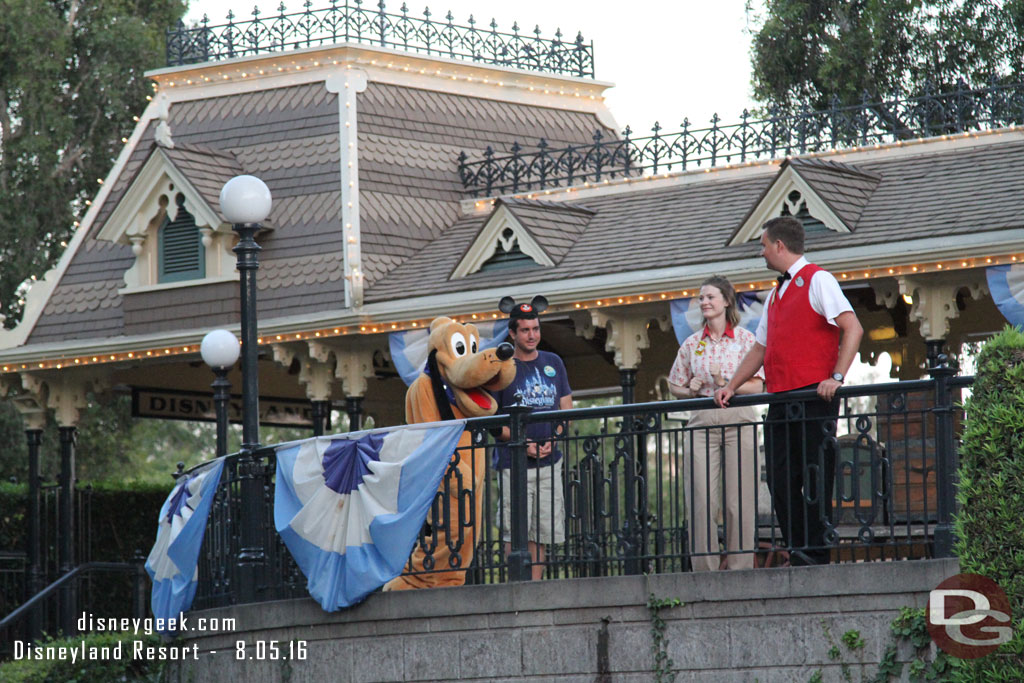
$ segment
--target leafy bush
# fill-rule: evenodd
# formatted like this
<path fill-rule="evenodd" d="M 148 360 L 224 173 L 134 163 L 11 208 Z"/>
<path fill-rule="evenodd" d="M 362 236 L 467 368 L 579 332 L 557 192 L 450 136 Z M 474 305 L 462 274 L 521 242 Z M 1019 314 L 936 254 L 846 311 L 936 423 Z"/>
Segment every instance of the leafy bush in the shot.
<path fill-rule="evenodd" d="M 144 554 L 148 553 L 155 539 L 158 512 L 174 484 L 169 476 L 165 483 L 138 482 L 102 482 L 91 485 L 91 519 L 79 522 L 88 525 L 91 539 L 90 559 L 94 561 L 128 561 L 138 549 Z M 0 483 L 0 550 L 21 552 L 25 548 L 27 501 L 27 484 Z"/>
<path fill-rule="evenodd" d="M 1014 638 L 993 654 L 977 660 L 957 661 L 952 675 L 956 681 L 1024 681 L 1024 525 L 1021 514 L 1024 509 L 1024 331 L 1009 327 L 984 345 L 977 359 L 977 370 L 972 396 L 965 404 L 967 418 L 960 455 L 959 508 L 955 521 L 957 554 L 962 572 L 990 577 L 1006 591 L 1013 613 Z"/>
<path fill-rule="evenodd" d="M 142 657 L 137 659 L 133 657 L 134 641 L 141 641 L 144 647 L 159 647 L 162 639 L 157 635 L 137 635 L 129 633 L 101 633 L 56 640 L 38 642 L 39 647 L 60 647 L 79 649 L 83 644 L 87 652 L 91 652 L 91 648 L 109 648 L 108 653 L 113 654 L 117 645 L 121 643 L 121 657 L 103 656 L 103 650 L 97 650 L 98 659 L 83 659 L 79 656 L 74 662 L 66 652 L 64 658 L 44 659 L 23 659 L 0 663 L 0 680 L 9 683 L 62 683 L 70 681 L 77 683 L 107 683 L 115 681 L 135 682 L 140 681 L 159 681 L 163 670 L 162 661 Z"/>

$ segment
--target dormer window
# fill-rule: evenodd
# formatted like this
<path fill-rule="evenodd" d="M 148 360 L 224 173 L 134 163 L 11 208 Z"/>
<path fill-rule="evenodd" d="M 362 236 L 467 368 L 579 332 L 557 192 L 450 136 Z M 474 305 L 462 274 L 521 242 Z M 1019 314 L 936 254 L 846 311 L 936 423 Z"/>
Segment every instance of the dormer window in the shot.
<path fill-rule="evenodd" d="M 510 228 L 506 227 L 498 239 L 492 256 L 481 265 L 478 272 L 489 272 L 510 269 L 521 269 L 541 266 L 540 264 L 520 249 L 516 233 Z"/>
<path fill-rule="evenodd" d="M 783 161 L 779 172 L 752 207 L 729 241 L 728 247 L 758 240 L 762 225 L 771 218 L 786 215 L 794 216 L 802 222 L 806 233 L 810 235 L 830 232 L 839 233 L 852 233 L 870 197 L 880 181 L 880 177 L 847 164 L 824 160 L 795 158 Z"/>
<path fill-rule="evenodd" d="M 806 234 L 810 234 L 814 233 L 827 231 L 828 228 L 823 221 L 812 215 L 808 208 L 807 203 L 799 191 L 794 190 L 790 192 L 782 206 L 780 213 L 781 216 L 793 216 L 800 220 L 803 225 Z"/>
<path fill-rule="evenodd" d="M 451 279 L 458 279 L 474 273 L 488 273 L 556 266 L 560 262 L 585 229 L 595 212 L 584 207 L 567 202 L 561 203 L 502 198 L 496 201 L 495 208 L 485 221 L 471 244 L 452 273 Z"/>
<path fill-rule="evenodd" d="M 175 282 L 204 278 L 206 273 L 205 262 L 206 258 L 202 235 L 195 222 L 195 218 L 185 208 L 185 197 L 181 192 L 175 196 L 176 212 L 173 220 L 165 216 L 159 231 L 159 282 Z"/>
<path fill-rule="evenodd" d="M 96 238 L 131 246 L 135 261 L 124 273 L 125 287 L 118 291 L 123 296 L 144 292 L 212 284 L 237 280 L 236 257 L 232 252 L 235 236 L 230 227 L 219 215 L 219 188 L 231 178 L 244 172 L 231 155 L 221 151 L 179 145 L 173 148 L 155 147 L 136 174 L 99 232 Z M 196 168 L 204 169 L 197 175 Z"/>

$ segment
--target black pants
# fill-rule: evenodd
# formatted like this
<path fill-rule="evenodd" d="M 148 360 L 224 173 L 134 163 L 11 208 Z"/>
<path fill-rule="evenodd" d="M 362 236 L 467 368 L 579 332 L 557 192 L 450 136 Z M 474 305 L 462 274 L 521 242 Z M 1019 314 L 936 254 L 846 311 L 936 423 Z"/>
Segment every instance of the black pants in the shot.
<path fill-rule="evenodd" d="M 839 406 L 838 398 L 828 403 L 818 397 L 808 400 L 773 403 L 768 409 L 766 431 L 766 457 L 768 484 L 772 497 L 773 506 L 785 544 L 797 553 L 791 554 L 791 565 L 827 564 L 829 560 L 829 544 L 825 537 L 826 530 L 830 528 L 835 478 L 836 452 L 835 432 Z M 779 393 L 778 398 L 784 398 L 786 393 Z"/>

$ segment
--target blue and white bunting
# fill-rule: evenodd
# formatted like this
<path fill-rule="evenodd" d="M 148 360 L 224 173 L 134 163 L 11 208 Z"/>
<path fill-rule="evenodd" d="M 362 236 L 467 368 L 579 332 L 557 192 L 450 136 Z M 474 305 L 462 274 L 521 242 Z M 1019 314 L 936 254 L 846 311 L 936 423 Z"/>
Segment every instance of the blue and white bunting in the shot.
<path fill-rule="evenodd" d="M 281 446 L 277 453 L 277 472 L 274 517 L 275 526 L 307 580 L 309 593 L 328 612 L 351 606 L 402 572 L 465 426 L 462 420 L 367 431 L 332 437 L 320 437 Z"/>
<path fill-rule="evenodd" d="M 680 345 L 691 335 L 703 328 L 703 316 L 701 312 L 698 297 L 690 297 L 670 301 L 671 318 L 675 334 Z M 769 295 L 769 291 L 752 293 L 738 292 L 737 298 L 740 315 L 740 326 L 754 333 L 760 321 L 764 307 L 763 300 Z"/>
<path fill-rule="evenodd" d="M 999 310 L 1012 325 L 1024 328 L 1024 264 L 1009 264 L 986 267 L 987 282 L 993 301 Z"/>
<path fill-rule="evenodd" d="M 389 333 L 389 347 L 393 364 L 408 387 L 423 371 L 429 351 L 428 346 L 429 330 L 419 329 Z M 489 322 L 473 323 L 481 333 L 480 349 L 494 348 L 507 339 L 508 331 L 508 320 L 498 320 Z"/>
<path fill-rule="evenodd" d="M 155 617 L 167 622 L 190 608 L 197 588 L 198 559 L 210 510 L 222 472 L 224 459 L 219 458 L 179 478 L 161 509 L 156 541 L 144 565 L 152 580 L 151 607 Z"/>

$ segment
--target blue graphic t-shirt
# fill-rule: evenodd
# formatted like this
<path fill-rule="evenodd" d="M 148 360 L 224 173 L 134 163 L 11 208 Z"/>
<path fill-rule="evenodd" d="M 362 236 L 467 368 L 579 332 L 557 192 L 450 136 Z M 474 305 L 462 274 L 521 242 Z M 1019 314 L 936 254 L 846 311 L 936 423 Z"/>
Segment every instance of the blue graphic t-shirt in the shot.
<path fill-rule="evenodd" d="M 516 393 L 520 395 L 519 404 L 529 407 L 535 412 L 558 410 L 561 398 L 571 394 L 566 371 L 561 358 L 555 354 L 539 350 L 537 357 L 531 361 L 515 360 L 516 368 L 516 379 L 505 389 L 494 394 L 499 405 L 498 413 L 505 413 L 503 409 L 517 403 Z M 527 438 L 533 441 L 542 442 L 550 439 L 555 429 L 555 424 L 541 422 L 527 425 Z M 495 447 L 495 468 L 504 469 L 511 467 L 511 450 L 504 447 Z M 528 467 L 534 467 L 551 464 L 560 460 L 562 453 L 554 446 L 551 455 L 544 459 L 527 458 Z"/>

